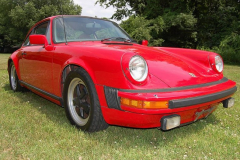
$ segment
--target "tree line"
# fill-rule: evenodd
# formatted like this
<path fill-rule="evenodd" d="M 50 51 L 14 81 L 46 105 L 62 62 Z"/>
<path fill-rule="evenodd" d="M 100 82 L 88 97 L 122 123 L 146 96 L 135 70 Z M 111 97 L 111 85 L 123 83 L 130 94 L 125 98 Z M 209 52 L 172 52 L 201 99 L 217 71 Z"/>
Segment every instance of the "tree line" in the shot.
<path fill-rule="evenodd" d="M 96 0 L 99 4 L 106 8 L 112 6 L 116 8 L 116 12 L 112 15 L 111 19 L 121 20 L 125 17 L 129 17 L 119 25 L 124 29 L 135 39 L 139 42 L 144 39 L 148 40 L 150 46 L 159 46 L 176 47 L 191 48 L 209 50 L 217 52 L 221 54 L 226 62 L 240 63 L 240 0 Z M 21 44 L 29 28 L 38 21 L 47 17 L 54 15 L 69 14 L 80 15 L 82 10 L 81 6 L 74 4 L 73 0 L 0 0 L 0 49 L 10 47 Z"/>
<path fill-rule="evenodd" d="M 152 46 L 160 46 L 179 47 L 201 49 L 214 51 L 221 54 L 225 61 L 229 62 L 240 63 L 240 0 L 97 0 L 97 3 L 105 7 L 114 6 L 117 10 L 112 18 L 119 20 L 125 17 L 129 17 L 127 20 L 121 23 L 121 27 L 127 31 L 132 37 L 139 41 L 146 38 Z"/>
<path fill-rule="evenodd" d="M 20 46 L 23 41 L 29 29 L 37 22 L 47 17 L 55 15 L 67 14 L 72 15 L 81 15 L 82 8 L 78 5 L 74 4 L 73 0 L 0 0 L 0 53 L 4 51 L 9 52 L 9 48 L 12 48 L 14 46 Z"/>

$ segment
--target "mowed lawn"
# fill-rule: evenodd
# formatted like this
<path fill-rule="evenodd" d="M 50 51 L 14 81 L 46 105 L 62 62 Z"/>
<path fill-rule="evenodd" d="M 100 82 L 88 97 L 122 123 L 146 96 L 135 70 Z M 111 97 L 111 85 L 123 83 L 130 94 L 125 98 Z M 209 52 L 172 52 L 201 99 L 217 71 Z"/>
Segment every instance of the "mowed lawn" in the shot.
<path fill-rule="evenodd" d="M 238 90 L 234 96 L 236 105 L 232 108 L 226 109 L 219 105 L 218 109 L 206 119 L 204 119 L 190 125 L 174 129 L 166 132 L 156 129 L 138 129 L 110 126 L 107 130 L 91 134 L 85 133 L 77 129 L 70 125 L 64 113 L 64 109 L 30 92 L 20 93 L 15 93 L 10 90 L 7 69 L 7 60 L 10 54 L 0 54 L 0 159 L 61 159 L 122 159 L 225 159 L 240 159 L 240 94 Z M 240 87 L 240 67 L 236 66 L 226 65 L 224 73 L 226 77 L 237 82 L 238 89 Z"/>

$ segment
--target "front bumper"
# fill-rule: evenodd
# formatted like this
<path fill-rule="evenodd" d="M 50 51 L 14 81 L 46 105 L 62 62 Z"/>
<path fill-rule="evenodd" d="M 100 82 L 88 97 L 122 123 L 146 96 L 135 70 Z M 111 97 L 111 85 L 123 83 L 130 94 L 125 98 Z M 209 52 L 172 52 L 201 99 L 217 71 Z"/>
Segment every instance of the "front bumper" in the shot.
<path fill-rule="evenodd" d="M 182 107 L 191 106 L 195 105 L 209 102 L 224 98 L 225 100 L 227 96 L 228 98 L 230 94 L 231 95 L 232 95 L 237 91 L 237 87 L 233 87 L 233 88 L 219 92 L 207 95 L 195 97 L 182 99 L 172 100 L 169 101 L 169 108 L 173 109 L 174 108 L 178 108 Z"/>
<path fill-rule="evenodd" d="M 104 87 L 104 92 L 106 100 L 107 107 L 102 107 L 103 115 L 107 123 L 115 125 L 140 128 L 144 128 L 161 127 L 161 119 L 166 116 L 177 115 L 181 116 L 181 125 L 193 122 L 199 119 L 206 117 L 210 114 L 217 108 L 218 104 L 227 99 L 231 97 L 237 89 L 236 87 L 236 83 L 226 78 L 219 81 L 206 84 L 176 88 L 167 89 L 147 90 L 124 90 Z M 169 107 L 166 109 L 144 109 L 134 108 L 127 106 L 121 105 L 120 101 L 121 97 L 126 98 L 137 100 L 158 101 L 169 101 Z M 197 113 L 202 113 L 201 115 L 197 115 Z M 202 112 L 207 111 L 209 112 Z"/>

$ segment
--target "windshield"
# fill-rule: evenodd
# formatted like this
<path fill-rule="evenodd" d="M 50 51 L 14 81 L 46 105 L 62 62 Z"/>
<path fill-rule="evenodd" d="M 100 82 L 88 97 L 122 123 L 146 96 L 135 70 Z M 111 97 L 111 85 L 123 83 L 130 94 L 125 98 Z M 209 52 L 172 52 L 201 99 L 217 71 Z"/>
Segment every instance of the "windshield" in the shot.
<path fill-rule="evenodd" d="M 118 25 L 112 22 L 104 20 L 91 18 L 81 17 L 64 17 L 64 21 L 62 17 L 60 17 L 53 20 L 53 33 L 54 41 L 57 43 L 66 42 L 81 41 L 99 41 L 111 38 L 118 37 L 118 41 L 122 40 L 120 41 L 132 40 Z M 66 41 L 65 38 L 65 34 L 66 32 Z M 64 30 L 64 25 L 65 27 L 65 32 Z"/>

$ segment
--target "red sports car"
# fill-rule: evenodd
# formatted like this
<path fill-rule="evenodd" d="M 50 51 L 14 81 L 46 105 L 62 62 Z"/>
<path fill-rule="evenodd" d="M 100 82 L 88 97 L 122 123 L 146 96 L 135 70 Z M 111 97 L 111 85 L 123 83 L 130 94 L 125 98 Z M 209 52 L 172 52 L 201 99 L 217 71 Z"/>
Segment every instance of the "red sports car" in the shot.
<path fill-rule="evenodd" d="M 115 23 L 107 20 L 78 16 L 54 16 L 45 19 L 39 22 L 32 27 L 28 33 L 22 47 L 11 55 L 8 61 L 8 67 L 10 86 L 13 91 L 21 91 L 26 88 L 39 95 L 65 108 L 67 117 L 72 124 L 85 131 L 92 132 L 106 129 L 109 125 L 116 125 L 128 127 L 143 128 L 148 128 L 157 127 L 163 130 L 167 130 L 197 121 L 198 119 L 205 118 L 215 110 L 221 102 L 225 108 L 233 106 L 235 100 L 231 97 L 237 89 L 234 81 L 230 80 L 223 76 L 223 63 L 222 59 L 218 54 L 210 52 L 188 49 L 157 47 L 148 47 L 146 40 L 141 44 L 137 44 L 130 36 Z"/>

